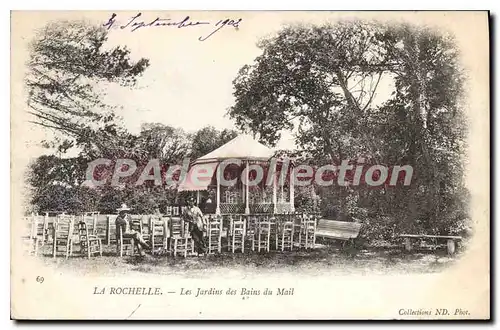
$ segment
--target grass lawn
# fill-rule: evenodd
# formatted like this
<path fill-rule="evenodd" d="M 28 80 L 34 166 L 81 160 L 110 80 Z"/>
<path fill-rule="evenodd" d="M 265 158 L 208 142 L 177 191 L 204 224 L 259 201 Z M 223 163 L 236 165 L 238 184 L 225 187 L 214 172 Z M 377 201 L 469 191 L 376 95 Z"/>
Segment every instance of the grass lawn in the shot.
<path fill-rule="evenodd" d="M 148 255 L 143 258 L 132 256 L 117 257 L 115 245 L 104 246 L 102 257 L 93 257 L 89 259 L 80 255 L 78 246 L 75 247 L 74 255 L 66 260 L 62 255 L 52 259 L 51 252 L 51 244 L 43 246 L 39 257 L 47 266 L 54 267 L 63 271 L 77 270 L 80 275 L 99 275 L 104 276 L 130 272 L 167 275 L 178 275 L 186 278 L 215 276 L 220 277 L 234 277 L 242 276 L 246 278 L 268 274 L 279 275 L 279 273 L 298 273 L 311 276 L 320 276 L 326 273 L 337 275 L 359 274 L 358 275 L 397 273 L 431 273 L 438 272 L 454 263 L 459 258 L 460 254 L 450 258 L 443 249 L 432 251 L 417 250 L 410 253 L 404 251 L 399 247 L 362 249 L 358 250 L 333 246 L 319 245 L 315 250 L 303 251 L 260 253 L 248 251 L 243 254 L 224 252 L 220 254 L 200 257 L 195 256 L 186 258 L 179 257 Z"/>

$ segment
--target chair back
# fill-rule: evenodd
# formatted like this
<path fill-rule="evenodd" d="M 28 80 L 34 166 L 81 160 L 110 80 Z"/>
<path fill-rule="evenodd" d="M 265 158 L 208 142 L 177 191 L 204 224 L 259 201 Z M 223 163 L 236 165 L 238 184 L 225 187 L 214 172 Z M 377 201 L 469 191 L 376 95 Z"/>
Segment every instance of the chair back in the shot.
<path fill-rule="evenodd" d="M 36 236 L 40 236 L 42 237 L 46 235 L 47 225 L 47 218 L 44 216 L 36 215 L 29 217 L 31 218 L 30 222 L 32 223 L 32 227 L 33 233 Z"/>
<path fill-rule="evenodd" d="M 89 232 L 89 227 L 84 216 L 81 221 L 78 222 L 77 226 L 77 230 L 80 241 L 86 241 L 88 240 Z"/>
<path fill-rule="evenodd" d="M 169 226 L 170 236 L 173 237 L 184 237 L 186 230 L 185 226 L 189 224 L 187 223 L 185 224 L 183 220 L 180 218 L 176 218 L 170 217 L 169 222 Z"/>
<path fill-rule="evenodd" d="M 36 227 L 36 223 L 34 217 L 35 216 L 30 216 L 26 217 L 23 217 L 23 225 L 22 229 L 23 231 L 23 235 L 21 235 L 25 238 L 29 238 L 31 239 L 36 237 L 37 236 Z"/>
<path fill-rule="evenodd" d="M 281 231 L 285 233 L 288 233 L 293 232 L 294 228 L 294 223 L 290 221 L 286 221 L 281 224 Z"/>
<path fill-rule="evenodd" d="M 233 236 L 236 234 L 244 234 L 246 231 L 246 218 L 245 220 L 242 216 L 238 219 L 233 221 L 232 224 L 231 232 Z"/>
<path fill-rule="evenodd" d="M 174 215 L 173 214 L 173 208 L 172 206 L 168 206 L 166 207 L 166 211 L 165 215 L 170 216 Z"/>
<path fill-rule="evenodd" d="M 141 215 L 131 215 L 130 220 L 130 229 L 136 231 L 140 233 L 142 233 L 143 225 L 142 218 L 144 217 Z"/>
<path fill-rule="evenodd" d="M 259 232 L 270 232 L 272 224 L 272 222 L 268 221 L 262 221 L 258 223 L 258 226 Z"/>
<path fill-rule="evenodd" d="M 164 222 L 160 216 L 152 216 L 150 220 L 150 230 L 152 235 L 155 236 L 163 236 L 166 234 L 165 231 L 165 227 Z"/>
<path fill-rule="evenodd" d="M 65 215 L 61 215 L 57 217 L 55 227 L 56 234 L 58 239 L 67 239 L 73 236 L 74 225 L 75 217 L 73 216 Z"/>
<path fill-rule="evenodd" d="M 96 231 L 97 223 L 97 215 L 83 215 L 82 220 L 86 225 L 86 229 L 90 232 L 92 233 Z"/>
<path fill-rule="evenodd" d="M 123 226 L 116 226 L 116 241 L 118 245 L 119 245 L 125 241 L 123 240 L 129 240 L 126 242 L 130 242 L 132 239 L 132 237 L 123 237 Z"/>
<path fill-rule="evenodd" d="M 175 206 L 174 206 L 172 210 L 172 215 L 175 216 L 179 216 L 180 214 L 180 212 L 179 207 Z"/>
<path fill-rule="evenodd" d="M 208 232 L 218 231 L 222 231 L 222 218 L 218 217 L 213 217 L 210 215 L 209 217 L 205 216 L 206 220 L 206 222 L 208 225 Z"/>

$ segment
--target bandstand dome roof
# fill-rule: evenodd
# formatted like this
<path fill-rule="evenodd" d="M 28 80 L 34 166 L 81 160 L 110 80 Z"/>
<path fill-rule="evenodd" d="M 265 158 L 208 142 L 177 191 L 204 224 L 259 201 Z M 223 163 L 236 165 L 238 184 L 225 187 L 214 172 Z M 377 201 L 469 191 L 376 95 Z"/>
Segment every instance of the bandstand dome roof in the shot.
<path fill-rule="evenodd" d="M 195 164 L 211 162 L 234 158 L 236 159 L 249 160 L 268 161 L 274 154 L 274 150 L 264 145 L 253 139 L 250 135 L 243 134 L 236 137 L 222 146 L 207 154 L 199 158 L 195 162 Z"/>
<path fill-rule="evenodd" d="M 231 140 L 222 146 L 207 154 L 197 159 L 192 165 L 187 175 L 182 183 L 178 186 L 178 191 L 197 191 L 206 190 L 212 179 L 214 173 L 220 162 L 229 159 L 234 159 L 267 162 L 276 154 L 274 150 L 258 142 L 249 135 L 243 134 Z M 203 181 L 199 177 L 197 182 L 193 182 L 193 174 L 199 171 L 203 172 Z"/>

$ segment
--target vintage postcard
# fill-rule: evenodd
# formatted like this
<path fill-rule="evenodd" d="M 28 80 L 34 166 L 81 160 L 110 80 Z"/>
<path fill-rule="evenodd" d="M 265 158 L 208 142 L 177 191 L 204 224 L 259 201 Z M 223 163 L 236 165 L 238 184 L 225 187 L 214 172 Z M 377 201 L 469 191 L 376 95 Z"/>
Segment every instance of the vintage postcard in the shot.
<path fill-rule="evenodd" d="M 486 320 L 490 318 L 489 12 L 485 11 L 394 12 L 264 11 L 15 11 L 11 13 L 11 311 L 12 319 L 209 320 L 395 320 Z"/>

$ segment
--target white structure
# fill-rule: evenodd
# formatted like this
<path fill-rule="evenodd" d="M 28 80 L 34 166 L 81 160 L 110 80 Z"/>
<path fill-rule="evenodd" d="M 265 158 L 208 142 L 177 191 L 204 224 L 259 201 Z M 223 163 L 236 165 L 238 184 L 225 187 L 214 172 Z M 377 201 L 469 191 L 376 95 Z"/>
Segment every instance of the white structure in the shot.
<path fill-rule="evenodd" d="M 206 155 L 199 158 L 193 163 L 186 178 L 179 187 L 179 191 L 203 191 L 212 188 L 216 189 L 215 208 L 215 214 L 240 213 L 250 214 L 259 213 L 278 213 L 294 211 L 294 189 L 292 180 L 286 180 L 286 175 L 290 169 L 289 161 L 272 159 L 275 151 L 254 140 L 250 135 L 240 135 L 222 146 Z M 248 185 L 256 179 L 250 177 L 250 173 L 257 172 L 256 167 L 261 167 L 263 175 L 262 180 L 257 184 Z M 232 181 L 234 185 L 220 184 L 224 181 Z M 223 174 L 232 174 L 231 178 L 224 178 Z M 280 188 L 280 198 L 278 201 L 278 184 Z M 267 193 L 268 187 L 273 193 Z M 285 196 L 285 186 L 288 192 Z M 281 172 L 285 176 L 280 178 Z M 271 201 L 268 197 L 272 197 Z"/>

